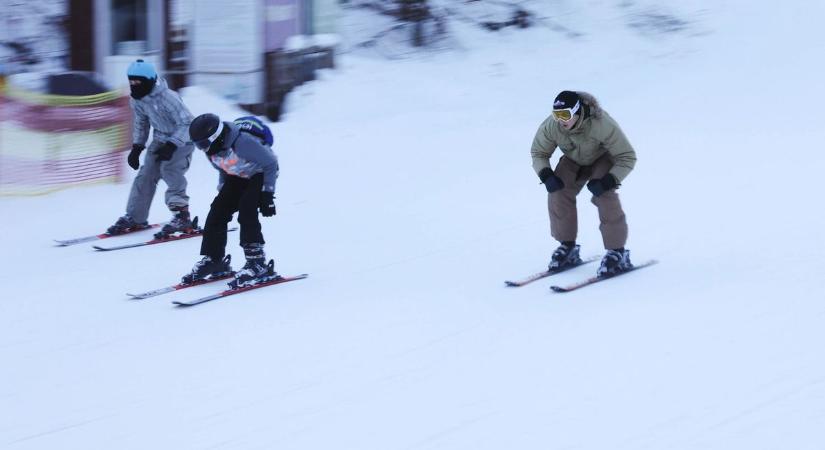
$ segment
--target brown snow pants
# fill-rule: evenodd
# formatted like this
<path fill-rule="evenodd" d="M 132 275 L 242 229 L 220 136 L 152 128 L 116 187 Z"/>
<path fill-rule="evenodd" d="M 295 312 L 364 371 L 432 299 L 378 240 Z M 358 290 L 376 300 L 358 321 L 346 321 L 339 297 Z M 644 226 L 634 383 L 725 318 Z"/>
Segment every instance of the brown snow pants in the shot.
<path fill-rule="evenodd" d="M 580 166 L 566 157 L 561 158 L 554 171 L 564 184 L 564 188 L 548 195 L 548 203 L 552 237 L 560 242 L 576 240 L 578 231 L 576 197 L 589 180 L 601 178 L 609 171 L 613 164 L 609 155 L 605 154 L 589 166 Z M 598 197 L 592 197 L 591 202 L 597 207 L 600 221 L 600 226 L 604 247 L 608 249 L 614 249 L 623 248 L 627 242 L 628 230 L 625 215 L 618 196 L 614 188 Z"/>

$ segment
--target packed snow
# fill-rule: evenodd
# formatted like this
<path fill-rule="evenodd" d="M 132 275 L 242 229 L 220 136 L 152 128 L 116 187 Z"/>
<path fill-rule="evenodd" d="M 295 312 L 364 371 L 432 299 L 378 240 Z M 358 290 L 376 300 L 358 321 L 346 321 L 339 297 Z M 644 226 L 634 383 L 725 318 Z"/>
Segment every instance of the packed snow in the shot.
<path fill-rule="evenodd" d="M 821 23 L 825 2 L 727 0 L 716 2 L 548 2 L 546 26 L 492 33 L 461 24 L 453 29 L 462 47 L 389 61 L 366 50 L 341 54 L 337 67 L 291 93 L 284 120 L 272 125 L 281 171 L 277 189 L 277 216 L 263 219 L 267 253 L 281 274 L 310 273 L 306 280 L 269 287 L 184 310 L 169 302 L 217 292 L 215 283 L 136 302 L 125 295 L 176 283 L 199 258 L 200 238 L 101 254 L 86 244 L 58 249 L 51 241 L 101 232 L 123 213 L 132 175 L 122 184 L 71 189 L 39 197 L 0 198 L 3 268 L 0 272 L 0 448 L 12 450 L 67 449 L 450 449 L 684 449 L 825 449 L 825 359 L 823 355 L 825 292 L 822 283 L 825 219 L 819 199 L 825 155 L 819 105 L 824 102 Z M 550 292 L 550 284 L 567 284 L 595 274 L 595 263 L 519 288 L 505 288 L 503 281 L 543 270 L 556 244 L 550 237 L 545 191 L 531 168 L 530 142 L 560 89 L 583 90 L 594 94 L 622 127 L 637 151 L 638 163 L 619 191 L 629 220 L 631 260 L 660 259 L 657 265 L 565 295 Z M 217 182 L 217 173 L 198 152 L 188 174 L 192 213 L 205 219 Z M 585 257 L 603 252 L 596 213 L 585 190 L 579 197 L 580 243 Z M 203 88 L 189 87 L 182 94 L 193 113 L 215 112 L 229 119 L 244 113 Z M 677 16 L 685 26 L 662 30 L 643 17 Z M 160 183 L 150 219 L 168 221 Z M 234 232 L 227 247 L 239 268 L 243 256 Z M 122 243 L 148 239 L 149 232 L 104 241 Z"/>

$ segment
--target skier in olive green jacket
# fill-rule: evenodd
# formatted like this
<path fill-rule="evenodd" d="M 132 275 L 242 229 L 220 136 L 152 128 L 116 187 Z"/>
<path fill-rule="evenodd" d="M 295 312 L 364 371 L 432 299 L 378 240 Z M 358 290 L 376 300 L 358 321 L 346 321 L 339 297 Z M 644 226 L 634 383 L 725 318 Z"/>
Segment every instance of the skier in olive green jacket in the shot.
<path fill-rule="evenodd" d="M 632 267 L 629 257 L 629 251 L 625 249 L 628 233 L 627 221 L 616 190 L 634 167 L 636 162 L 635 151 L 616 122 L 601 107 L 593 96 L 585 92 L 563 91 L 555 98 L 552 115 L 540 125 L 532 144 L 531 151 L 533 167 L 547 190 L 552 237 L 562 244 L 554 251 L 548 268 L 553 271 L 575 265 L 581 261 L 579 254 L 580 246 L 576 244 L 578 226 L 577 219 L 576 196 L 586 186 L 593 196 L 591 201 L 597 207 L 600 221 L 600 229 L 606 252 L 596 275 L 604 277 L 614 275 Z M 555 169 L 551 168 L 550 159 L 558 146 L 563 153 Z"/>

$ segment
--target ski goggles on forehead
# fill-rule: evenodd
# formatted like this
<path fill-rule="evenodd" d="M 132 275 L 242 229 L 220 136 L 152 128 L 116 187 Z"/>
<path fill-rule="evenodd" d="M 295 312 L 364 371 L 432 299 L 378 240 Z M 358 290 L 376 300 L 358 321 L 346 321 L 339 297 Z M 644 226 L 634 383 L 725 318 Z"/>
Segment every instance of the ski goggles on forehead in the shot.
<path fill-rule="evenodd" d="M 201 150 L 205 150 L 209 148 L 214 141 L 218 138 L 224 129 L 223 122 L 219 122 L 218 128 L 213 134 L 206 138 L 198 140 L 194 142 L 195 146 Z"/>
<path fill-rule="evenodd" d="M 567 121 L 571 120 L 574 115 L 576 114 L 580 107 L 580 102 L 577 101 L 575 105 L 571 108 L 559 109 L 554 109 L 552 112 L 553 116 L 556 120 L 563 121 Z"/>

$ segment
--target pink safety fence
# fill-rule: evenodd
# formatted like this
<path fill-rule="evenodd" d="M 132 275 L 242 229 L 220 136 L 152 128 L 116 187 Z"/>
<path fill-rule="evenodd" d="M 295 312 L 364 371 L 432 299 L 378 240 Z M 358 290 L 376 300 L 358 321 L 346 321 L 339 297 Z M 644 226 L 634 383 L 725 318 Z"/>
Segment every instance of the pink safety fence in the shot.
<path fill-rule="evenodd" d="M 40 94 L 0 85 L 0 195 L 32 195 L 43 194 L 70 187 L 95 183 L 118 182 L 123 175 L 123 153 L 131 143 L 131 113 L 127 97 L 116 91 L 87 96 L 68 96 Z"/>

